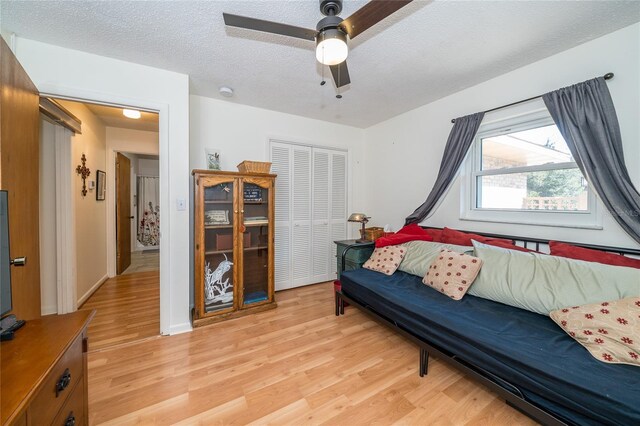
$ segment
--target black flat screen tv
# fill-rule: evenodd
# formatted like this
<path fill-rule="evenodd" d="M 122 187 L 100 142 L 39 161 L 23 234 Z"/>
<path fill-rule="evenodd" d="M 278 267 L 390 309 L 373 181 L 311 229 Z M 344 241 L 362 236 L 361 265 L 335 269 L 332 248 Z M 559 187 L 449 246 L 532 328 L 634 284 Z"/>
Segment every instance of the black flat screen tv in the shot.
<path fill-rule="evenodd" d="M 11 283 L 10 256 L 9 245 L 9 232 L 8 209 L 8 192 L 0 189 L 0 318 L 12 310 Z"/>

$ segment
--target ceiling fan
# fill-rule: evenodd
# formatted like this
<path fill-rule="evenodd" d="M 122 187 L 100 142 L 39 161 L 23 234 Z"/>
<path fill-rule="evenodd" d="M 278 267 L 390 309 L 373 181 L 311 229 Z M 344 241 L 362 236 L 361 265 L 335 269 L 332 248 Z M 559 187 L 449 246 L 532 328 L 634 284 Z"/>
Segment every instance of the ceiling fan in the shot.
<path fill-rule="evenodd" d="M 348 54 L 348 40 L 355 37 L 412 1 L 413 0 L 372 0 L 347 18 L 343 19 L 338 16 L 342 10 L 342 0 L 320 0 L 320 11 L 325 17 L 318 22 L 315 30 L 274 22 L 253 18 L 223 13 L 224 21 L 227 26 L 237 27 L 299 38 L 316 42 L 316 59 L 321 63 L 329 66 L 337 88 L 339 88 L 350 83 L 350 79 L 346 61 Z"/>

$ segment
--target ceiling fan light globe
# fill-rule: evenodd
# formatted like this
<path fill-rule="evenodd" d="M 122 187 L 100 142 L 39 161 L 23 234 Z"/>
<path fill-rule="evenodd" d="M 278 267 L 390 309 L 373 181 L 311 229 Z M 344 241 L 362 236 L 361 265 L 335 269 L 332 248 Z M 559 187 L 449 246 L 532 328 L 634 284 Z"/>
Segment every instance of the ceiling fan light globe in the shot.
<path fill-rule="evenodd" d="M 348 55 L 347 35 L 336 29 L 330 29 L 319 34 L 317 39 L 316 58 L 322 64 L 331 66 L 339 64 L 345 61 Z"/>

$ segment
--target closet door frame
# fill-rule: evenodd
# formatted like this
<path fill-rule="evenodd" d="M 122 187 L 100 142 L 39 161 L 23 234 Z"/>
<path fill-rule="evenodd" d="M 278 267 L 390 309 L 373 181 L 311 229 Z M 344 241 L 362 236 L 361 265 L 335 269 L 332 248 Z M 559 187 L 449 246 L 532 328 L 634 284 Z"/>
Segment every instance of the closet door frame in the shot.
<path fill-rule="evenodd" d="M 288 147 L 290 151 L 289 158 L 289 188 L 290 194 L 294 184 L 293 173 L 293 150 L 297 147 L 310 149 L 310 172 L 311 176 L 310 191 L 310 205 L 313 210 L 313 187 L 314 183 L 313 168 L 314 150 L 327 152 L 329 156 L 329 186 L 332 181 L 332 154 L 344 155 L 345 161 L 345 177 L 344 181 L 345 197 L 345 213 L 350 210 L 350 188 L 352 188 L 351 175 L 349 170 L 350 160 L 350 150 L 348 149 L 311 143 L 292 141 L 287 138 L 272 137 L 267 139 L 266 148 L 267 158 L 272 159 L 272 146 Z M 289 270 L 287 274 L 290 280 L 286 283 L 276 282 L 276 290 L 282 290 L 310 284 L 321 281 L 314 280 L 312 273 L 312 265 L 310 265 L 309 277 L 305 280 L 294 280 L 293 271 L 293 251 L 292 246 L 294 229 L 293 210 L 293 203 L 290 195 L 289 210 L 289 234 L 288 238 L 289 244 Z M 329 236 L 328 274 L 321 280 L 332 280 L 336 276 L 333 268 L 335 264 L 333 245 L 334 234 L 331 223 L 337 220 L 331 218 L 332 207 L 331 202 L 332 196 L 330 191 L 329 196 L 329 216 L 328 220 Z M 345 223 L 344 234 L 340 239 L 347 238 L 350 232 L 346 223 L 347 215 L 342 219 Z M 310 223 L 311 227 L 311 236 L 313 233 L 313 211 L 311 211 Z M 278 250 L 277 243 L 274 250 Z M 312 251 L 311 256 L 315 256 Z"/>

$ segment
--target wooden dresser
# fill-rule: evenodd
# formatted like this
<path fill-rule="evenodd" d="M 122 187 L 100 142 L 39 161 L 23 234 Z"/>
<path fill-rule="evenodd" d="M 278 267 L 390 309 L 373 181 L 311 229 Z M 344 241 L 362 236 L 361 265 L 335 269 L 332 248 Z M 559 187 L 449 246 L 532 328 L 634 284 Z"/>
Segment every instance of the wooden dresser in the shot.
<path fill-rule="evenodd" d="M 94 315 L 95 311 L 78 311 L 70 314 L 50 316 L 28 321 L 24 327 L 16 332 L 14 340 L 2 342 L 0 346 L 0 419 L 2 425 L 33 425 L 79 426 L 88 424 L 87 371 L 87 326 Z"/>

